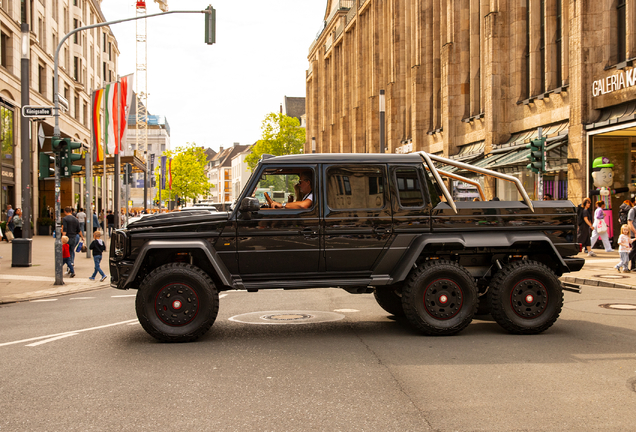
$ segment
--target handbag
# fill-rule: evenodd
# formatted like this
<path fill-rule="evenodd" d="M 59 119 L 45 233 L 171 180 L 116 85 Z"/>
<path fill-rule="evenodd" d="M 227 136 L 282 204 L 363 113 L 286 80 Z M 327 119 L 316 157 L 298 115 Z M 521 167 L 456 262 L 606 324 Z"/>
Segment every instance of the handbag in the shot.
<path fill-rule="evenodd" d="M 83 241 L 80 241 L 77 246 L 75 252 L 78 253 L 82 252 L 84 247 L 84 245 Z"/>
<path fill-rule="evenodd" d="M 602 234 L 602 233 L 606 233 L 608 228 L 604 220 L 600 220 L 597 222 L 596 229 L 597 233 Z"/>
<path fill-rule="evenodd" d="M 14 238 L 14 237 L 13 233 L 9 230 L 7 230 L 6 233 L 6 238 L 8 242 L 11 242 Z"/>

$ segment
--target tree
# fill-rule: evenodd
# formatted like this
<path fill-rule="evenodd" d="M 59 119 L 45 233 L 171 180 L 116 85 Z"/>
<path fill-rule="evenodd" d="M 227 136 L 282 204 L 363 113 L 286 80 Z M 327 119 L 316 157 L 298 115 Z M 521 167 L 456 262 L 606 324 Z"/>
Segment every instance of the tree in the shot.
<path fill-rule="evenodd" d="M 205 173 L 205 168 L 207 161 L 207 157 L 202 147 L 196 146 L 196 143 L 187 143 L 187 146 L 179 147 L 173 151 L 165 151 L 162 155 L 167 156 L 168 160 L 172 157 L 172 189 L 169 188 L 169 169 L 167 163 L 166 170 L 166 179 L 165 183 L 166 189 L 161 190 L 162 199 L 167 199 L 170 195 L 173 199 L 178 196 L 183 199 L 188 200 L 193 200 L 203 195 L 208 195 L 211 187 L 214 187 L 209 181 Z M 161 164 L 160 162 L 155 170 L 155 174 L 157 181 L 157 187 L 161 188 Z M 158 191 L 154 199 L 159 199 Z"/>
<path fill-rule="evenodd" d="M 281 113 L 269 113 L 263 121 L 261 127 L 262 133 L 262 137 L 252 148 L 252 153 L 246 157 L 246 162 L 251 171 L 254 169 L 260 160 L 263 154 L 269 154 L 277 156 L 291 154 L 297 154 L 302 153 L 305 140 L 305 129 L 300 126 L 300 122 L 295 118 L 287 116 Z"/>

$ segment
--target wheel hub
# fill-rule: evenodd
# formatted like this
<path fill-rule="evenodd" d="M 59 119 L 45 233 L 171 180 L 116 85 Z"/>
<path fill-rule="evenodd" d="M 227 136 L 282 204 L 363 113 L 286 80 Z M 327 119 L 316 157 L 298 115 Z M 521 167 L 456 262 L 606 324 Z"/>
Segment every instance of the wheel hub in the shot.
<path fill-rule="evenodd" d="M 461 309 L 463 302 L 463 298 L 461 289 L 454 281 L 447 279 L 438 279 L 430 284 L 426 289 L 424 295 L 424 304 L 428 314 L 437 319 L 446 320 L 455 316 Z"/>
<path fill-rule="evenodd" d="M 160 319 L 165 323 L 171 326 L 182 326 L 187 324 L 193 320 L 197 314 L 199 306 L 198 298 L 194 290 L 185 284 L 175 283 L 166 286 L 161 289 L 158 294 L 155 303 L 155 312 Z"/>
<path fill-rule="evenodd" d="M 537 280 L 533 279 L 527 279 L 518 283 L 513 289 L 511 293 L 511 304 L 516 314 L 522 318 L 529 319 L 533 319 L 539 316 L 546 310 L 548 303 L 548 295 L 547 290 L 543 284 Z"/>

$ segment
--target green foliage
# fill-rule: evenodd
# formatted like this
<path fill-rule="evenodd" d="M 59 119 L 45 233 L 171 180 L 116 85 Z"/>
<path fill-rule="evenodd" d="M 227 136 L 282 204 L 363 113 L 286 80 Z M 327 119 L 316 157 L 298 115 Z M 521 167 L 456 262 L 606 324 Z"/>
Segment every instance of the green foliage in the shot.
<path fill-rule="evenodd" d="M 166 188 L 161 192 L 163 200 L 174 199 L 178 196 L 183 199 L 190 201 L 201 196 L 208 196 L 210 189 L 213 186 L 208 180 L 205 173 L 205 166 L 207 162 L 207 158 L 204 149 L 194 143 L 187 143 L 186 146 L 179 147 L 173 151 L 166 151 L 162 154 L 172 160 L 172 190 L 169 189 L 169 166 L 166 166 L 166 179 L 165 184 Z M 155 171 L 157 190 L 161 185 L 161 160 L 160 158 Z M 154 199 L 159 199 L 159 192 L 157 192 Z"/>
<path fill-rule="evenodd" d="M 287 116 L 281 113 L 269 113 L 263 121 L 261 127 L 262 133 L 262 137 L 252 148 L 252 153 L 245 158 L 246 162 L 252 171 L 261 159 L 262 154 L 269 154 L 277 156 L 302 153 L 305 140 L 305 129 L 301 127 L 298 119 Z"/>
<path fill-rule="evenodd" d="M 54 222 L 52 218 L 46 217 L 39 217 L 37 221 L 38 226 L 53 226 L 54 224 Z"/>

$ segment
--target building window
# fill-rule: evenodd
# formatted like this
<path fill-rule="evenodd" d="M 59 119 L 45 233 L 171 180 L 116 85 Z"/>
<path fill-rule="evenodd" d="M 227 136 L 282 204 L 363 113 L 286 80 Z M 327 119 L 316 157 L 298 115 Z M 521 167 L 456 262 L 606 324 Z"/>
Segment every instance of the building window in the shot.
<path fill-rule="evenodd" d="M 561 87 L 563 79 L 562 70 L 562 41 L 563 39 L 562 4 L 561 0 L 557 0 L 556 4 L 557 10 L 557 19 L 556 26 L 557 24 L 556 35 L 556 87 Z"/>
<path fill-rule="evenodd" d="M 8 68 L 8 57 L 9 49 L 8 49 L 10 45 L 8 36 L 4 33 L 0 31 L 0 65 L 6 68 Z"/>
<path fill-rule="evenodd" d="M 540 0 L 540 34 L 539 38 L 540 70 L 540 84 L 539 93 L 544 93 L 546 90 L 545 86 L 546 64 L 546 42 L 545 33 L 546 29 L 545 14 L 545 0 Z"/>
<path fill-rule="evenodd" d="M 5 164 L 14 165 L 14 123 L 14 111 L 3 105 L 0 105 L 0 165 Z"/>
<path fill-rule="evenodd" d="M 52 0 L 52 17 L 54 21 L 58 22 L 59 17 L 58 10 L 58 0 Z"/>
<path fill-rule="evenodd" d="M 46 52 L 46 48 L 44 45 L 44 29 L 43 20 L 41 16 L 38 19 L 38 39 L 40 43 L 40 45 Z"/>
<path fill-rule="evenodd" d="M 108 51 L 109 61 L 112 61 L 112 44 L 110 41 L 108 44 Z"/>
<path fill-rule="evenodd" d="M 44 65 L 39 64 L 38 67 L 38 91 L 41 95 L 46 96 L 45 91 L 46 93 L 45 84 L 46 74 L 46 70 Z"/>
<path fill-rule="evenodd" d="M 103 33 L 103 51 L 105 54 L 107 46 L 106 43 L 106 33 Z"/>
<path fill-rule="evenodd" d="M 73 35 L 73 40 L 75 44 L 79 44 L 78 32 Z M 73 19 L 74 27 L 74 29 L 77 29 L 79 27 L 77 19 Z"/>
<path fill-rule="evenodd" d="M 625 0 L 618 0 L 616 8 L 617 12 L 617 24 L 616 28 L 617 34 L 616 33 L 617 47 L 617 63 L 625 62 L 626 58 L 626 4 Z"/>
<path fill-rule="evenodd" d="M 107 77 L 106 70 L 106 62 L 103 62 L 103 66 L 102 70 L 103 72 L 103 76 L 99 78 L 103 78 L 105 81 Z"/>
<path fill-rule="evenodd" d="M 21 23 L 27 23 L 27 4 L 26 0 L 21 0 Z"/>
<path fill-rule="evenodd" d="M 64 19 L 64 32 L 66 35 L 69 31 L 69 21 L 68 8 L 64 7 L 63 9 Z"/>
<path fill-rule="evenodd" d="M 528 99 L 530 96 L 530 36 L 531 32 L 530 21 L 530 0 L 526 0 L 526 33 L 525 56 L 525 87 L 523 93 L 524 99 Z"/>
<path fill-rule="evenodd" d="M 73 76 L 76 81 L 79 81 L 79 58 L 76 56 L 74 56 L 73 71 Z"/>
<path fill-rule="evenodd" d="M 88 127 L 88 122 L 87 109 L 87 105 L 84 101 L 82 104 L 82 112 L 83 116 L 82 117 L 83 123 L 85 127 Z"/>
<path fill-rule="evenodd" d="M 80 119 L 79 100 L 79 97 L 76 93 L 74 96 L 74 117 L 78 122 Z"/>

